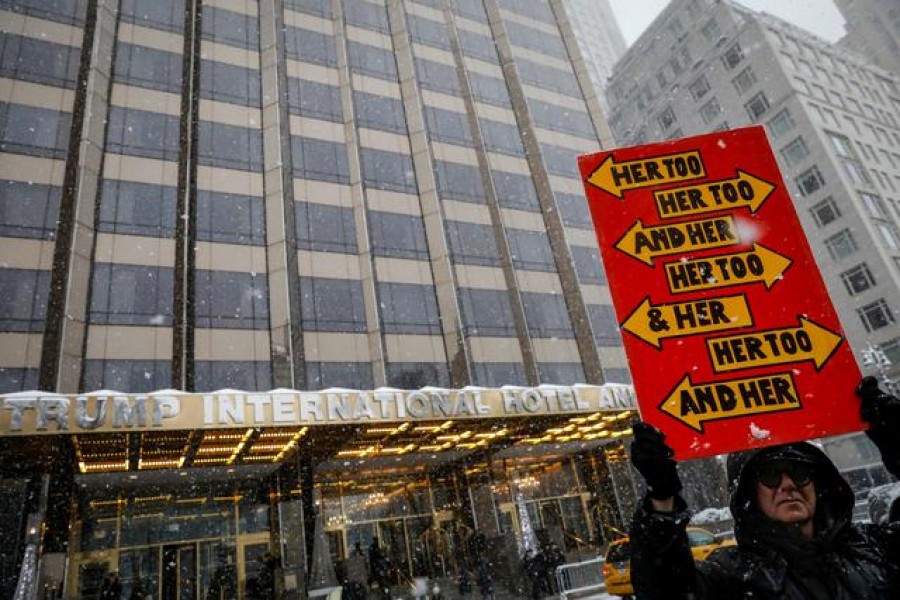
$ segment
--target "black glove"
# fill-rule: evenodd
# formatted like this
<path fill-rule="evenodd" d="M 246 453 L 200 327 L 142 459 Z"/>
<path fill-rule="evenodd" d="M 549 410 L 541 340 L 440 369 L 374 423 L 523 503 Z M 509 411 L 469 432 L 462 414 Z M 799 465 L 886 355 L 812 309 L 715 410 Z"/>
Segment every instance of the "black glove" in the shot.
<path fill-rule="evenodd" d="M 648 486 L 651 498 L 658 500 L 668 499 L 679 493 L 682 489 L 682 484 L 677 471 L 672 448 L 664 443 L 665 435 L 654 426 L 641 422 L 636 422 L 633 427 L 634 440 L 631 445 L 631 462 L 644 478 Z"/>
<path fill-rule="evenodd" d="M 881 390 L 875 377 L 867 376 L 862 379 L 856 390 L 856 394 L 861 398 L 861 417 L 871 425 L 865 433 L 879 449 L 886 467 L 897 476 L 896 470 L 900 469 L 900 399 Z"/>

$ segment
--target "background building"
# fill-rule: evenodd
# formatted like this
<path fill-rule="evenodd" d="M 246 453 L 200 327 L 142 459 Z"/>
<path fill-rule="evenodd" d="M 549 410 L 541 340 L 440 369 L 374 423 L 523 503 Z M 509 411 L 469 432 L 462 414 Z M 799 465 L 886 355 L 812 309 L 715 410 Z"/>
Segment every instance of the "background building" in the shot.
<path fill-rule="evenodd" d="M 896 76 L 856 54 L 851 54 L 783 21 L 727 1 L 673 0 L 619 62 L 607 91 L 612 107 L 610 123 L 619 145 L 630 145 L 755 124 L 764 124 L 802 224 L 848 338 L 861 364 L 872 349 L 881 349 L 892 364 L 869 365 L 868 370 L 896 380 L 900 371 L 900 325 L 897 321 L 900 284 L 900 85 Z M 887 480 L 874 449 L 862 435 L 826 440 L 829 452 L 860 490 Z"/>
<path fill-rule="evenodd" d="M 608 104 L 602 92 L 606 85 L 616 63 L 625 52 L 626 46 L 624 38 L 608 0 L 564 0 L 564 5 L 593 83 L 600 92 L 600 100 L 604 110 L 608 110 Z"/>
<path fill-rule="evenodd" d="M 562 5 L 517 0 L 440 2 L 222 1 L 75 1 L 52 5 L 21 0 L 5 12 L 3 170 L 3 320 L 2 389 L 219 389 L 354 387 L 624 381 L 628 377 L 574 157 L 597 149 L 607 131 Z"/>
<path fill-rule="evenodd" d="M 847 24 L 847 35 L 841 40 L 840 44 L 867 56 L 873 63 L 896 74 L 900 73 L 900 7 L 891 0 L 835 0 L 836 5 L 842 14 Z"/>

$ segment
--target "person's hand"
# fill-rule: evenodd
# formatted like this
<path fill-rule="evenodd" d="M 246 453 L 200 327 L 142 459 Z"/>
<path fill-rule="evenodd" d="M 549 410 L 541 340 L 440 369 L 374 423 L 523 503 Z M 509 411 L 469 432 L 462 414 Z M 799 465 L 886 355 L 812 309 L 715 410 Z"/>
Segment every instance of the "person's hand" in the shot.
<path fill-rule="evenodd" d="M 654 426 L 641 422 L 636 422 L 633 427 L 634 440 L 631 445 L 631 462 L 644 478 L 648 486 L 650 497 L 656 500 L 665 500 L 673 497 L 682 490 L 682 484 L 677 472 L 674 451 L 665 442 L 665 435 Z"/>
<path fill-rule="evenodd" d="M 880 389 L 876 377 L 868 376 L 862 379 L 856 390 L 856 394 L 860 397 L 861 401 L 860 413 L 863 420 L 869 423 L 870 427 L 866 433 L 883 453 L 890 452 L 896 457 L 900 457 L 900 399 Z"/>

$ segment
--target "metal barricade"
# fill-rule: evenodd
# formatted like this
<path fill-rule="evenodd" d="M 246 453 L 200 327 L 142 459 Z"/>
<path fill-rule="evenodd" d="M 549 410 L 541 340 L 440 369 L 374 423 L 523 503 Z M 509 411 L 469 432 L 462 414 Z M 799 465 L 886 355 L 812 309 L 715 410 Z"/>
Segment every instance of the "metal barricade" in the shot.
<path fill-rule="evenodd" d="M 602 574 L 603 556 L 580 562 L 565 564 L 558 566 L 555 573 L 560 600 L 566 600 L 574 596 L 583 597 L 601 593 L 605 591 L 606 587 Z"/>

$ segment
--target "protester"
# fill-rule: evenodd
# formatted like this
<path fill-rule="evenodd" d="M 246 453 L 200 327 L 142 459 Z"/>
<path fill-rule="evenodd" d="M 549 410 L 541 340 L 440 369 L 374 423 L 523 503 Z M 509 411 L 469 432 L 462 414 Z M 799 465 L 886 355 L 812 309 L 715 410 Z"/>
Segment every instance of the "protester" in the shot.
<path fill-rule="evenodd" d="M 701 562 L 694 563 L 685 530 L 690 515 L 680 493 L 682 488 L 671 448 L 664 443 L 664 435 L 650 425 L 636 423 L 631 461 L 646 481 L 649 490 L 635 514 L 631 534 L 631 578 L 638 600 L 674 599 L 715 600 L 757 599 L 762 600 L 887 600 L 900 598 L 900 524 L 864 525 L 851 523 L 854 500 L 852 490 L 826 455 L 812 444 L 802 442 L 757 449 L 729 456 L 728 469 L 732 488 L 731 509 L 734 517 L 737 546 L 728 548 Z M 861 416 L 870 425 L 866 433 L 880 451 L 886 469 L 900 477 L 900 399 L 880 391 L 874 378 L 866 377 L 856 390 L 862 401 Z"/>

